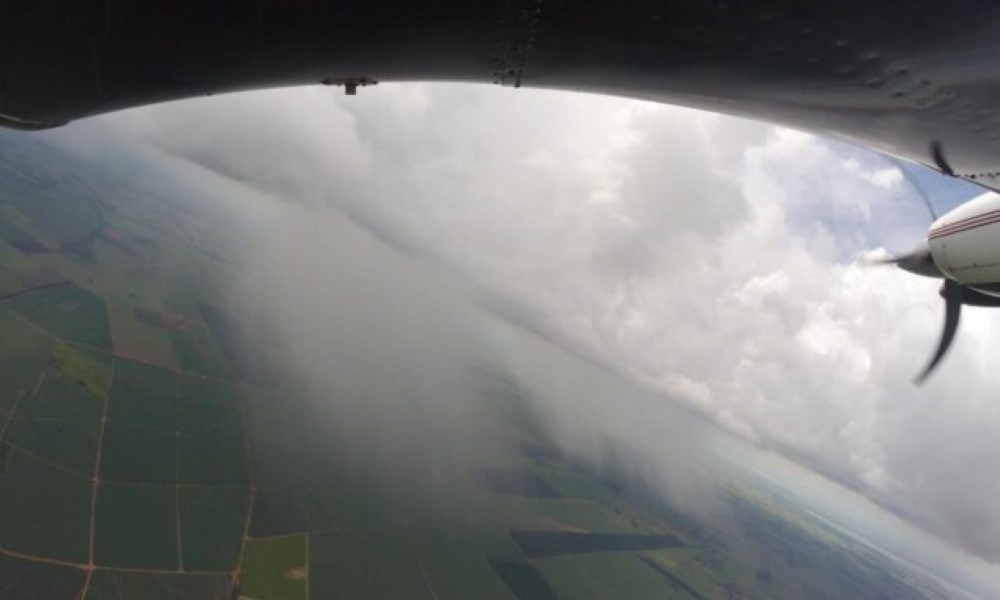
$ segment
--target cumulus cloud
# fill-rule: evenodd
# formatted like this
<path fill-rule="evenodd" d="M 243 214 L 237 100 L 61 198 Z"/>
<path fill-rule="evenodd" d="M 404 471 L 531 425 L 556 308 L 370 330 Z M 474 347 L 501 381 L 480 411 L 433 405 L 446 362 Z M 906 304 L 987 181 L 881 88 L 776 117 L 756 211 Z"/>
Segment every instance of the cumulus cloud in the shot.
<path fill-rule="evenodd" d="M 600 97 L 454 86 L 381 86 L 346 100 L 319 89 L 282 90 L 180 103 L 113 115 L 107 123 L 168 152 L 292 202 L 339 209 L 401 249 L 431 258 L 474 284 L 484 303 L 657 392 L 660 403 L 682 402 L 750 441 L 790 454 L 986 558 L 1000 560 L 1000 480 L 990 476 L 1000 456 L 1000 409 L 990 397 L 1000 378 L 991 359 L 1000 352 L 997 315 L 968 309 L 959 341 L 939 373 L 922 389 L 908 383 L 933 349 L 943 311 L 935 282 L 890 269 L 860 268 L 855 258 L 872 249 L 907 250 L 921 239 L 929 219 L 910 180 L 914 178 L 945 206 L 972 195 L 917 171 L 908 172 L 868 152 L 804 134 L 692 111 Z"/>

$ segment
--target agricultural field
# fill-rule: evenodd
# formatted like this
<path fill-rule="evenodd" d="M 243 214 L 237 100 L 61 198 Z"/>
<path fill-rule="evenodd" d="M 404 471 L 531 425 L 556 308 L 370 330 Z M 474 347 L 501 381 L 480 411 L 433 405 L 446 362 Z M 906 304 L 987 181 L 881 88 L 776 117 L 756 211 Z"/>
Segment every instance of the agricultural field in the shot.
<path fill-rule="evenodd" d="M 101 481 L 96 498 L 94 529 L 94 551 L 93 558 L 96 564 L 112 567 L 143 568 L 159 571 L 179 571 L 180 564 L 177 514 L 179 505 L 178 490 L 172 485 L 121 484 Z"/>
<path fill-rule="evenodd" d="M 923 597 L 877 570 L 832 532 L 819 536 L 742 493 L 729 494 L 739 531 L 716 531 L 579 458 L 564 455 L 524 409 L 516 383 L 484 369 L 481 393 L 470 393 L 469 402 L 490 407 L 467 420 L 455 419 L 469 453 L 447 457 L 447 469 L 426 499 L 405 493 L 418 476 L 401 468 L 390 482 L 351 467 L 369 457 L 349 456 L 337 435 L 349 431 L 349 413 L 322 420 L 271 358 L 279 352 L 249 313 L 212 286 L 234 276 L 233 240 L 167 179 L 156 174 L 136 175 L 147 166 L 98 167 L 30 136 L 0 132 L 0 598 L 169 599 L 486 598 L 787 598 L 796 587 L 843 599 L 866 587 L 899 599 Z"/>
<path fill-rule="evenodd" d="M 0 503 L 5 509 L 0 515 L 0 536 L 4 541 L 4 548 L 22 556 L 37 556 L 67 562 L 82 564 L 88 560 L 88 541 L 93 485 L 89 478 L 81 476 L 28 452 L 11 443 L 4 442 L 0 460 L 2 476 L 0 480 Z"/>
<path fill-rule="evenodd" d="M 24 292 L 11 297 L 4 301 L 9 309 L 58 338 L 103 350 L 109 350 L 111 346 L 106 307 L 102 299 L 83 288 L 72 283 L 66 282 L 51 285 Z"/>
<path fill-rule="evenodd" d="M 278 598 L 288 600 L 305 600 L 308 596 L 307 582 L 309 550 L 307 546 L 308 536 L 303 534 L 253 539 L 248 541 L 241 568 L 240 591 L 245 596 L 257 598 Z"/>

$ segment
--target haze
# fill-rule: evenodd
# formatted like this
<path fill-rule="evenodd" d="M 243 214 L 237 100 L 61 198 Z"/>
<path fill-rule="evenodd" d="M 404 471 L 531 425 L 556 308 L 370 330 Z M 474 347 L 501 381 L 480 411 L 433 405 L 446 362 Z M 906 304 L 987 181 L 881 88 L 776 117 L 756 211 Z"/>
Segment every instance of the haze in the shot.
<path fill-rule="evenodd" d="M 903 251 L 920 240 L 929 221 L 911 183 L 894 165 L 867 151 L 813 136 L 705 113 L 609 98 L 445 85 L 375 87 L 346 100 L 325 89 L 276 90 L 168 104 L 114 114 L 42 136 L 85 157 L 147 151 L 190 187 L 210 187 L 238 200 L 219 204 L 220 218 L 255 241 L 241 260 L 248 268 L 223 290 L 266 320 L 323 422 L 334 429 L 349 412 L 352 426 L 339 428 L 346 459 L 386 480 L 462 480 L 461 470 L 449 471 L 449 456 L 469 450 L 450 424 L 484 409 L 464 402 L 483 364 L 498 367 L 521 386 L 528 406 L 565 451 L 636 478 L 672 502 L 728 519 L 710 490 L 719 470 L 747 445 L 786 457 L 762 470 L 787 483 L 821 475 L 849 487 L 842 514 L 881 514 L 878 539 L 898 551 L 919 537 L 910 560 L 941 563 L 945 578 L 970 577 L 982 589 L 999 582 L 1000 480 L 993 476 L 1000 454 L 1000 409 L 994 399 L 1000 321 L 986 311 L 969 310 L 959 342 L 939 372 L 921 389 L 910 384 L 935 342 L 942 310 L 935 283 L 887 269 L 860 269 L 856 259 L 878 249 Z M 975 195 L 974 187 L 944 183 L 913 171 L 944 207 Z M 412 493 L 438 504 L 442 498 L 431 484 Z"/>

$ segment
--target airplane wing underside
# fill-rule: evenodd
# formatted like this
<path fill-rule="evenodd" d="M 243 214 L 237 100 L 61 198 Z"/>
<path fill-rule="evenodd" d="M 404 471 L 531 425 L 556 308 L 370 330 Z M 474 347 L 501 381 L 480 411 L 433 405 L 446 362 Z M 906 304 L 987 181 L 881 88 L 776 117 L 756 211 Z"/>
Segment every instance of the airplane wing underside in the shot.
<path fill-rule="evenodd" d="M 54 0 L 0 8 L 0 124 L 29 130 L 54 126 L 82 117 L 146 103 L 253 88 L 313 84 L 342 85 L 350 91 L 375 82 L 449 80 L 585 91 L 641 98 L 744 116 L 835 136 L 938 168 L 991 188 L 1000 190 L 1000 5 L 986 1 L 817 0 L 809 3 L 780 0 L 755 1 L 653 0 L 590 1 L 516 0 L 476 3 L 441 0 L 423 1 L 216 0 L 119 3 L 109 0 Z"/>

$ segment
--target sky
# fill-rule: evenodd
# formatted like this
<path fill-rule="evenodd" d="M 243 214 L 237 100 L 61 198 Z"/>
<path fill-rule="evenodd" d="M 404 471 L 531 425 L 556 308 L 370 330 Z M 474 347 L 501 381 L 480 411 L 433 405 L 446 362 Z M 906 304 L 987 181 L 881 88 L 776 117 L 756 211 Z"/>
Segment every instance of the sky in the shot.
<path fill-rule="evenodd" d="M 130 110 L 97 118 L 101 127 L 242 184 L 277 206 L 293 207 L 294 218 L 263 219 L 274 235 L 263 247 L 279 248 L 286 274 L 318 254 L 339 255 L 352 238 L 342 221 L 364 230 L 393 249 L 397 259 L 431 265 L 492 312 L 646 388 L 651 394 L 641 410 L 673 415 L 680 406 L 761 448 L 773 450 L 834 479 L 985 561 L 1000 562 L 1000 477 L 1000 409 L 993 392 L 1000 380 L 993 358 L 1000 355 L 1000 318 L 986 309 L 966 309 L 957 342 L 938 372 L 921 388 L 911 383 L 936 345 L 944 311 L 935 282 L 896 270 L 861 265 L 863 258 L 908 250 L 920 244 L 930 220 L 914 186 L 924 185 L 940 212 L 979 193 L 978 187 L 940 180 L 918 168 L 903 174 L 898 165 L 863 149 L 791 130 L 692 110 L 608 97 L 466 85 L 402 84 L 365 88 L 355 97 L 343 97 L 326 88 L 283 89 L 199 99 Z M 344 290 L 382 267 L 334 260 L 315 306 L 372 299 L 344 297 Z M 420 296 L 435 304 L 433 286 L 394 283 L 365 288 L 382 297 Z M 400 347 L 416 354 L 419 329 Z M 629 404 L 633 425 L 644 413 Z M 448 321 L 456 314 L 446 309 L 434 318 Z"/>

